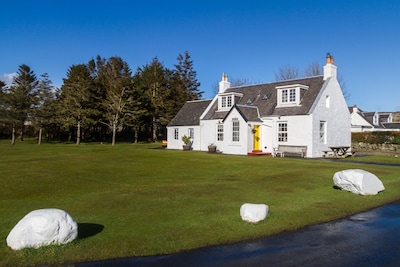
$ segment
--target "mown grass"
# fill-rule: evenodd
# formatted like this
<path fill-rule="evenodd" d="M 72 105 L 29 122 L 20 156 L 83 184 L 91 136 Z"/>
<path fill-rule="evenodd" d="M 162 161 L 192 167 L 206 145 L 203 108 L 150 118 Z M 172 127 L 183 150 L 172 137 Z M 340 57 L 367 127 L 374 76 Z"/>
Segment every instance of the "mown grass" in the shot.
<path fill-rule="evenodd" d="M 364 165 L 343 160 L 337 161 L 309 160 L 294 158 L 253 157 L 213 154 L 202 152 L 158 149 L 160 144 L 118 144 L 114 147 L 106 144 L 47 144 L 39 145 L 18 143 L 12 147 L 5 141 L 0 141 L 0 236 L 3 241 L 0 246 L 0 266 L 23 266 L 51 264 L 62 264 L 107 259 L 172 253 L 201 247 L 262 237 L 300 228 L 309 225 L 339 218 L 400 199 L 399 167 L 392 166 Z M 80 238 L 66 245 L 14 251 L 7 246 L 5 240 L 12 227 L 28 212 L 42 208 L 59 208 L 67 211 L 79 224 Z M 361 196 L 334 189 L 332 179 L 334 172 L 350 168 L 360 168 L 377 174 L 387 189 L 376 196 Z M 244 223 L 239 216 L 239 207 L 246 202 L 267 204 L 271 208 L 267 219 L 257 224 Z M 374 160 L 385 161 L 388 157 L 380 157 Z"/>

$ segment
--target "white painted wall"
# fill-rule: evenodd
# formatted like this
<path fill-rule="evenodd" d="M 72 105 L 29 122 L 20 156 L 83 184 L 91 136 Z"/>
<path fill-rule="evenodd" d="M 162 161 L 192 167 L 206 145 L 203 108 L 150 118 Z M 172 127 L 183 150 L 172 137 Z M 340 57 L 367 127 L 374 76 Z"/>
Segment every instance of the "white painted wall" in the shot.
<path fill-rule="evenodd" d="M 351 146 L 351 123 L 350 114 L 346 102 L 339 84 L 335 77 L 326 80 L 320 93 L 318 96 L 312 109 L 312 125 L 313 141 L 311 149 L 312 154 L 307 153 L 309 157 L 319 157 L 323 155 L 323 151 L 328 151 L 330 146 Z M 319 136 L 320 131 L 319 130 L 320 121 L 326 121 L 326 143 L 321 143 Z M 327 103 L 327 97 L 329 97 L 329 106 Z"/>
<path fill-rule="evenodd" d="M 249 134 L 252 134 L 251 129 L 246 121 L 245 121 L 235 108 L 229 114 L 224 121 L 224 141 L 221 145 L 220 150 L 224 153 L 228 154 L 245 155 L 253 149 L 251 147 L 249 151 L 248 145 L 249 141 Z M 239 121 L 240 125 L 239 138 L 239 142 L 232 142 L 232 119 L 236 117 Z"/>
<path fill-rule="evenodd" d="M 201 137 L 200 126 L 174 126 L 170 127 L 167 127 L 167 148 L 170 149 L 181 149 L 184 144 L 181 138 L 185 135 L 189 136 L 189 128 L 193 128 L 194 130 L 194 138 L 190 141 L 192 141 L 192 149 L 195 150 L 200 150 L 201 144 Z M 179 135 L 178 139 L 174 139 L 174 131 L 175 127 L 179 129 Z"/>
<path fill-rule="evenodd" d="M 261 143 L 260 147 L 263 152 L 267 152 L 271 153 L 273 152 L 273 148 L 278 146 L 277 145 L 275 141 L 274 143 L 275 138 L 274 131 L 275 126 L 274 121 L 272 118 L 263 118 L 263 122 L 261 124 L 261 131 L 260 135 L 261 139 Z M 260 123 L 255 123 L 258 124 Z"/>
<path fill-rule="evenodd" d="M 213 144 L 217 146 L 217 150 L 221 150 L 221 144 L 216 141 L 217 139 L 217 126 L 218 120 L 202 120 L 204 121 L 200 121 L 201 135 L 202 142 L 201 143 L 200 150 L 205 151 L 209 150 L 208 149 L 208 145 L 209 145 Z"/>

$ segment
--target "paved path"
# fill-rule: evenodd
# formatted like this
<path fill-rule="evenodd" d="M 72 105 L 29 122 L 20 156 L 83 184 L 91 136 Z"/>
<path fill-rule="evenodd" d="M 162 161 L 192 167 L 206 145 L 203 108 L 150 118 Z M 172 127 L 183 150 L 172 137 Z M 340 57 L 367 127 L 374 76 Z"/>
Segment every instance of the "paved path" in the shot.
<path fill-rule="evenodd" d="M 334 266 L 400 266 L 400 201 L 340 220 L 307 227 L 298 231 L 284 233 L 271 237 L 242 243 L 205 248 L 182 253 L 163 256 L 143 257 L 78 264 L 74 266 L 80 267 L 95 266 L 93 267 L 128 266 L 205 266 L 209 267 L 216 266 L 228 267 L 241 266 L 321 266 L 325 267 Z"/>

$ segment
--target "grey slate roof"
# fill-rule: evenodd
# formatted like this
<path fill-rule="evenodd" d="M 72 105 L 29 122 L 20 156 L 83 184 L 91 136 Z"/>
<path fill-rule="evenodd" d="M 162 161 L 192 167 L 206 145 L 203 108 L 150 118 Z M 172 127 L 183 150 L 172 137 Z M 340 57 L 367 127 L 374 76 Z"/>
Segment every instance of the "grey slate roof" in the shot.
<path fill-rule="evenodd" d="M 247 106 L 258 107 L 258 110 L 261 117 L 270 116 L 301 115 L 309 114 L 311 108 L 324 83 L 323 76 L 312 77 L 262 84 L 228 88 L 224 93 L 233 92 L 244 94 L 241 98 L 235 99 L 235 104 L 239 106 Z M 302 90 L 300 106 L 282 107 L 276 108 L 277 104 L 277 91 L 276 87 L 288 85 L 294 85 L 297 84 L 305 85 L 309 87 L 307 90 Z M 216 101 L 204 118 L 205 120 L 214 119 L 224 119 L 228 112 L 221 112 L 217 111 L 218 107 Z M 264 96 L 268 96 L 268 98 L 264 100 Z"/>
<path fill-rule="evenodd" d="M 211 102 L 211 100 L 197 100 L 195 101 L 189 101 L 185 103 L 185 104 L 177 114 L 170 122 L 167 126 L 183 126 L 200 125 L 200 117 L 205 110 Z"/>
<path fill-rule="evenodd" d="M 241 115 L 246 122 L 251 121 L 261 121 L 260 117 L 259 119 L 258 108 L 253 106 L 249 106 L 239 105 L 235 104 L 230 110 L 228 113 L 228 114 L 235 108 Z"/>
<path fill-rule="evenodd" d="M 395 122 L 391 123 L 383 123 L 383 127 L 387 129 L 400 129 L 400 122 Z"/>

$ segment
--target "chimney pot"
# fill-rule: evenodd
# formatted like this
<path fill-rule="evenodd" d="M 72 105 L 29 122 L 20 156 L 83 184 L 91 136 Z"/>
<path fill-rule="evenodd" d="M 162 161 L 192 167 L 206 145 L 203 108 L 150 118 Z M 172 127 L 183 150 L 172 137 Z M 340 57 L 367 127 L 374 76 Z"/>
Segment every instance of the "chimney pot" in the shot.
<path fill-rule="evenodd" d="M 327 53 L 326 59 L 326 63 L 329 64 L 334 64 L 334 60 L 333 56 L 330 55 L 330 53 Z"/>

